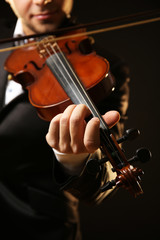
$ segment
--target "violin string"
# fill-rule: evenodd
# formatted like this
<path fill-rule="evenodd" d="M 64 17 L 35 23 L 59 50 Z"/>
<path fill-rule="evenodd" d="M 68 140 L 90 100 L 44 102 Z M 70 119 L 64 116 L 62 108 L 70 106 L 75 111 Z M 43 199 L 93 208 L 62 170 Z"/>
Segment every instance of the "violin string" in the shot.
<path fill-rule="evenodd" d="M 88 36 L 111 31 L 123 29 L 136 26 L 142 25 L 154 22 L 160 21 L 160 17 L 156 17 L 158 18 L 155 18 L 144 20 L 139 21 L 125 24 L 123 24 L 116 26 L 104 28 L 96 30 L 89 31 L 73 34 L 65 36 L 55 38 L 56 41 L 58 41 L 71 38 L 80 37 L 88 35 Z M 32 42 L 24 45 L 17 46 L 6 48 L 0 49 L 0 53 L 2 52 L 14 50 L 25 47 L 29 47 L 31 46 L 38 45 L 38 43 L 36 42 Z"/>
<path fill-rule="evenodd" d="M 59 63 L 58 65 L 53 57 L 53 55 L 52 52 L 53 52 L 56 57 L 60 63 L 60 64 L 63 68 L 67 74 L 69 73 L 67 72 L 64 65 L 62 61 L 57 53 L 57 52 L 51 43 L 48 43 L 47 46 L 45 44 L 44 47 L 45 49 L 48 54 L 48 55 L 54 64 L 58 69 L 61 74 L 62 74 L 65 79 L 66 79 L 65 75 L 64 75 L 62 70 L 59 65 Z M 58 49 L 58 45 L 55 41 L 54 46 L 55 44 L 57 48 L 62 54 L 62 50 L 61 52 L 60 48 Z M 49 50 L 48 45 L 52 51 Z M 68 75 L 70 77 L 71 81 L 72 80 L 70 76 Z M 53 38 L 52 41 L 53 43 Z M 70 87 L 72 88 L 71 85 Z M 73 93 L 73 88 L 72 91 Z"/>

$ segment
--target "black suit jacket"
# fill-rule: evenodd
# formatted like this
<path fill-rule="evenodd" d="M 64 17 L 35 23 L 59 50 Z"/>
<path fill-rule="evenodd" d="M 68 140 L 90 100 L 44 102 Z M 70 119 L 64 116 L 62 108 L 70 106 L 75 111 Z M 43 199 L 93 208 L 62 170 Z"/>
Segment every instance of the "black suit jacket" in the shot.
<path fill-rule="evenodd" d="M 78 221 L 77 208 L 78 200 L 71 195 L 59 190 L 59 185 L 69 191 L 72 187 L 72 194 L 76 196 L 87 200 L 91 198 L 90 194 L 94 195 L 102 180 L 102 173 L 98 177 L 90 176 L 84 170 L 84 176 L 78 177 L 74 177 L 68 178 L 55 160 L 52 149 L 46 144 L 45 136 L 48 130 L 49 123 L 42 120 L 37 116 L 37 113 L 33 106 L 29 103 L 28 96 L 26 91 L 11 102 L 6 106 L 4 106 L 4 97 L 7 81 L 7 73 L 4 69 L 4 63 L 10 52 L 5 53 L 0 53 L 0 218 L 2 218 L 4 231 L 7 236 L 13 235 L 18 238 L 33 237 L 40 239 L 79 239 L 78 228 Z M 111 70 L 117 82 L 117 86 L 116 91 L 109 96 L 106 104 L 106 100 L 101 104 L 100 109 L 102 113 L 107 110 L 114 109 L 119 110 L 122 116 L 120 123 L 115 127 L 115 133 L 120 134 L 123 129 L 123 121 L 126 116 L 126 110 L 124 101 L 128 102 L 128 70 L 124 62 L 108 53 L 109 59 L 111 63 Z M 12 36 L 13 28 L 3 23 L 0 29 L 9 29 L 7 37 Z M 95 189 L 92 188 L 92 192 L 86 191 L 83 187 L 88 183 L 88 189 L 95 184 Z M 79 193 L 77 194 L 77 185 Z M 5 44 L 8 46 L 12 44 Z M 0 47 L 3 48 L 2 44 Z M 9 231 L 4 230 L 9 229 Z"/>

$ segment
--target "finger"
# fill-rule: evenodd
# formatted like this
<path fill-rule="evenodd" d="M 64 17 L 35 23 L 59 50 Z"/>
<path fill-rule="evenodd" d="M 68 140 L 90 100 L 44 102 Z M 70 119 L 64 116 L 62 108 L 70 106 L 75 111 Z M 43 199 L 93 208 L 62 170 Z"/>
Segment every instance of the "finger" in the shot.
<path fill-rule="evenodd" d="M 100 132 L 99 130 L 100 122 L 98 118 L 92 118 L 88 123 L 86 127 L 84 138 L 84 143 L 86 148 L 89 153 L 94 152 L 100 145 Z M 116 111 L 108 111 L 103 117 L 105 121 L 110 128 L 114 126 L 119 120 L 120 118 L 120 114 Z"/>
<path fill-rule="evenodd" d="M 100 120 L 97 118 L 95 117 L 91 119 L 88 123 L 85 130 L 84 139 L 84 144 L 87 151 L 87 152 L 91 153 L 98 149 L 98 148 L 100 145 L 100 133 L 99 129 L 100 125 Z"/>
<path fill-rule="evenodd" d="M 115 111 L 111 111 L 107 112 L 104 116 L 103 114 L 103 117 L 109 128 L 111 128 L 120 120 L 120 116 L 119 112 Z"/>
<path fill-rule="evenodd" d="M 70 143 L 71 138 L 70 135 L 70 131 L 69 126 L 70 118 L 74 109 L 76 108 L 76 105 L 71 105 L 67 107 L 63 113 L 60 120 L 60 130 L 59 137 L 60 135 L 59 140 L 59 150 L 64 153 L 68 153 L 71 152 Z"/>
<path fill-rule="evenodd" d="M 53 148 L 57 149 L 58 151 L 59 147 L 59 125 L 60 119 L 62 115 L 63 114 L 59 114 L 53 118 L 50 123 L 48 132 L 46 136 L 46 140 L 49 145 Z"/>
<path fill-rule="evenodd" d="M 86 117 L 90 115 L 90 111 L 87 106 L 83 104 L 80 104 L 76 106 L 76 107 L 73 111 L 70 120 L 70 127 L 71 145 L 72 151 L 77 154 L 85 151 L 84 140 L 83 142 L 84 136 L 84 132 L 86 124 L 85 119 Z"/>

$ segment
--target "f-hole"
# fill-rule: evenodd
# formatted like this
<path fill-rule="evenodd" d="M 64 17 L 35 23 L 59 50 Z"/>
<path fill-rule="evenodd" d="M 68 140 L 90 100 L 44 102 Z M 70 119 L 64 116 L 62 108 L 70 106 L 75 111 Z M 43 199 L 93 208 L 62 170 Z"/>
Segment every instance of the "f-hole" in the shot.
<path fill-rule="evenodd" d="M 24 65 L 24 69 L 25 69 L 29 66 L 27 65 L 30 64 L 34 66 L 36 70 L 40 71 L 41 70 L 44 68 L 45 64 L 45 63 L 40 67 L 33 61 L 29 61 L 28 63 Z"/>

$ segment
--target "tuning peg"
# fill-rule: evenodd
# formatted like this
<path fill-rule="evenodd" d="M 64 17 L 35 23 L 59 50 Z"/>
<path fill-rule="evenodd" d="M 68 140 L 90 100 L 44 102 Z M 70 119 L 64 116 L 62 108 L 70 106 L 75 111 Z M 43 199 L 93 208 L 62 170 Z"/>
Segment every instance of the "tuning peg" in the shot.
<path fill-rule="evenodd" d="M 93 175 L 97 174 L 100 170 L 102 164 L 103 164 L 109 160 L 107 157 L 105 157 L 99 160 L 97 159 L 90 159 L 87 163 L 86 165 L 87 169 L 88 172 Z"/>
<path fill-rule="evenodd" d="M 132 140 L 133 140 L 140 135 L 140 131 L 137 129 L 132 129 L 134 128 L 126 130 L 125 134 L 120 138 L 117 140 L 118 145 L 119 144 L 127 140 L 131 141 Z"/>
<path fill-rule="evenodd" d="M 96 175 L 100 170 L 100 165 L 97 159 L 91 159 L 87 162 L 86 167 L 86 168 L 89 173 L 89 174 L 94 175 Z"/>
<path fill-rule="evenodd" d="M 128 160 L 128 162 L 132 162 L 139 161 L 143 163 L 144 163 L 150 160 L 152 156 L 151 152 L 146 148 L 141 148 L 136 150 L 136 155 L 132 157 L 132 158 Z"/>

